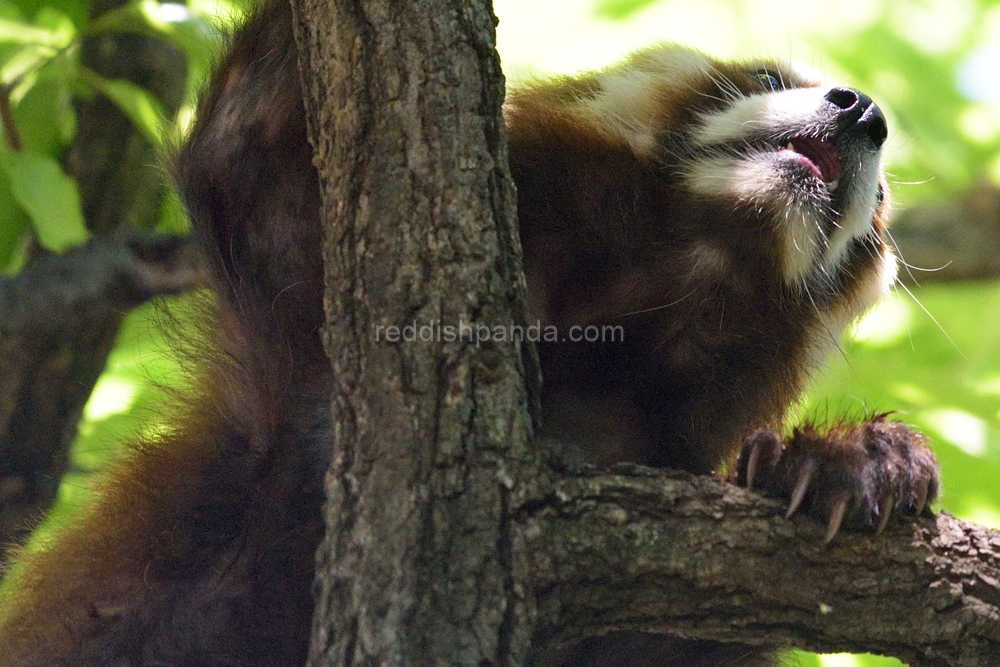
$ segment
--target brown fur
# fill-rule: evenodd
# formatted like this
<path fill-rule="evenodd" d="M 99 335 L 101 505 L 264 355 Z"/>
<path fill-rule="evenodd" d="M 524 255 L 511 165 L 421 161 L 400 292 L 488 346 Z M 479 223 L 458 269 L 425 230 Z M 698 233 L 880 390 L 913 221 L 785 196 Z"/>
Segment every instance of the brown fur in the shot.
<path fill-rule="evenodd" d="M 327 409 L 331 373 L 317 333 L 323 321 L 318 184 L 308 146 L 287 2 L 271 2 L 239 31 L 199 107 L 197 126 L 177 158 L 176 178 L 214 277 L 213 347 L 172 434 L 140 442 L 101 482 L 101 498 L 41 550 L 23 554 L 12 569 L 0 618 L 0 666 L 302 665 L 309 635 L 313 554 L 322 533 L 322 483 L 331 441 Z M 622 325 L 625 342 L 540 344 L 544 377 L 542 437 L 553 438 L 592 463 L 628 461 L 707 473 L 724 464 L 749 432 L 741 466 L 745 478 L 747 449 L 768 443 L 757 488 L 786 497 L 800 467 L 819 458 L 833 474 L 818 478 L 808 508 L 822 518 L 845 487 L 859 497 L 854 512 L 867 525 L 886 495 L 877 471 L 888 464 L 905 470 L 906 489 L 936 480 L 936 465 L 919 438 L 904 428 L 885 439 L 874 426 L 798 436 L 783 459 L 785 441 L 768 427 L 776 426 L 814 364 L 818 348 L 872 301 L 886 257 L 881 203 L 832 274 L 808 277 L 803 290 L 789 284 L 778 213 L 767 206 L 695 191 L 682 175 L 684 165 L 699 158 L 688 130 L 733 101 L 720 90 L 720 80 L 743 96 L 762 93 L 760 79 L 747 66 L 712 63 L 709 73 L 690 66 L 704 57 L 683 51 L 687 66 L 654 76 L 664 53 L 650 51 L 631 60 L 637 82 L 620 118 L 604 110 L 607 79 L 598 74 L 527 88 L 508 105 L 511 169 L 519 190 L 519 213 L 532 319 L 556 326 Z M 768 651 L 667 638 L 615 637 L 588 642 L 564 658 L 571 664 L 762 665 L 769 662 Z"/>

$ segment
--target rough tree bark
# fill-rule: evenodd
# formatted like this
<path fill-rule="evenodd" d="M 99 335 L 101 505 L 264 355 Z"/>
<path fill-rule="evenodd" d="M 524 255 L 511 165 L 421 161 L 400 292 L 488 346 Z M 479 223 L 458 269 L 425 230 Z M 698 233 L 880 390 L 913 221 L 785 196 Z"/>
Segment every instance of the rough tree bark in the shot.
<path fill-rule="evenodd" d="M 514 550 L 510 509 L 520 504 L 522 467 L 538 467 L 527 444 L 532 425 L 527 411 L 526 368 L 520 346 L 442 340 L 431 330 L 417 343 L 379 341 L 380 326 L 414 323 L 427 326 L 524 324 L 524 290 L 500 107 L 505 93 L 493 36 L 495 20 L 488 0 L 457 2 L 450 0 L 295 0 L 294 7 L 310 127 L 325 205 L 328 321 L 325 341 L 336 375 L 333 409 L 335 450 L 328 482 L 328 537 L 322 545 L 311 665 L 515 665 L 523 660 L 531 628 L 523 552 Z"/>
<path fill-rule="evenodd" d="M 942 513 L 933 519 L 894 521 L 883 535 L 840 533 L 830 545 L 823 545 L 825 526 L 805 517 L 786 519 L 784 505 L 712 478 L 622 464 L 611 474 L 583 471 L 560 478 L 545 501 L 520 509 L 515 520 L 520 547 L 529 555 L 529 570 L 537 607 L 537 635 L 557 644 L 614 631 L 672 632 L 696 638 L 798 647 L 819 652 L 867 652 L 895 656 L 915 667 L 993 667 L 1000 664 L 1000 534 Z"/>
<path fill-rule="evenodd" d="M 709 478 L 624 466 L 612 471 L 555 472 L 529 444 L 536 366 L 530 351 L 509 343 L 482 345 L 443 338 L 437 325 L 483 324 L 496 327 L 524 321 L 524 293 L 500 110 L 502 79 L 493 45 L 493 17 L 487 0 L 293 0 L 307 109 L 325 206 L 327 278 L 327 348 L 338 380 L 332 401 L 335 444 L 328 479 L 327 536 L 318 553 L 317 606 L 309 665 L 523 665 L 531 640 L 558 643 L 614 631 L 675 632 L 696 638 L 896 654 L 921 667 L 1000 665 L 1000 534 L 940 515 L 936 520 L 895 523 L 883 537 L 840 535 L 830 547 L 821 546 L 823 528 L 804 518 L 784 519 L 782 506 Z M 384 327 L 411 325 L 413 340 L 387 341 Z"/>
<path fill-rule="evenodd" d="M 152 234 L 166 186 L 156 150 L 108 98 L 97 96 L 76 101 L 78 132 L 63 161 L 66 169 L 79 183 L 87 228 L 95 235 L 91 243 L 59 257 L 36 251 L 22 274 L 11 279 L 0 279 L 0 547 L 20 540 L 54 500 L 84 405 L 103 370 L 125 313 L 154 295 L 189 289 L 198 283 L 198 268 L 188 242 Z M 170 111 L 176 111 L 183 99 L 185 80 L 184 54 L 160 40 L 143 35 L 98 33 L 83 40 L 80 62 L 107 78 L 123 78 L 153 91 Z M 101 0 L 90 5 L 93 17 L 125 4 L 126 0 Z M 16 150 L 16 135 L 7 134 L 8 143 Z"/>

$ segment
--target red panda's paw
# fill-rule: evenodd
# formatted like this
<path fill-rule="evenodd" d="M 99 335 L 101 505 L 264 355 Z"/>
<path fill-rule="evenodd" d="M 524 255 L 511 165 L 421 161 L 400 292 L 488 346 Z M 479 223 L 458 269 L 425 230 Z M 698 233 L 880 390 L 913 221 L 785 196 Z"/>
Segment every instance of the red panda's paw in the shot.
<path fill-rule="evenodd" d="M 787 517 L 800 509 L 828 524 L 825 542 L 832 540 L 842 525 L 857 528 L 870 528 L 881 534 L 893 512 L 920 516 L 936 497 L 939 489 L 938 462 L 928 447 L 924 436 L 902 423 L 887 420 L 884 414 L 862 422 L 833 427 L 823 431 L 811 426 L 799 427 L 789 439 L 767 429 L 756 430 L 746 438 L 730 478 L 731 482 L 759 491 L 768 496 L 790 500 Z"/>

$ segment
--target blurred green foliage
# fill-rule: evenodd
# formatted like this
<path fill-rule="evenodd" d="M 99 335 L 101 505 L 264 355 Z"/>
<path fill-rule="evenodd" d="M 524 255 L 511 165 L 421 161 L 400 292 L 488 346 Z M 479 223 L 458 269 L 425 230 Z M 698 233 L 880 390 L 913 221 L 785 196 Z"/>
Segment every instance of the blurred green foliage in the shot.
<path fill-rule="evenodd" d="M 550 0 L 497 0 L 499 45 L 506 72 L 515 80 L 531 75 L 595 68 L 614 61 L 630 51 L 659 40 L 681 42 L 724 58 L 772 57 L 802 61 L 866 91 L 889 111 L 891 134 L 887 154 L 896 200 L 904 206 L 965 191 L 976 178 L 1000 179 L 1000 7 L 996 2 L 968 0 L 860 0 L 840 3 L 800 0 Z"/>
<path fill-rule="evenodd" d="M 868 92 L 888 111 L 892 132 L 886 152 L 896 201 L 903 206 L 954 196 L 982 178 L 1000 182 L 1000 3 L 983 0 L 866 0 L 848 3 L 787 0 L 496 0 L 499 47 L 509 79 L 598 67 L 656 39 L 683 42 L 722 57 L 772 56 L 806 61 Z M 84 0 L 0 0 L 0 79 L 15 124 L 0 135 L 0 272 L 16 273 L 31 242 L 58 252 L 87 238 L 75 185 L 58 162 L 77 130 L 72 99 L 102 93 L 115 102 L 148 138 L 158 144 L 177 140 L 192 119 L 193 101 L 220 43 L 220 32 L 243 12 L 241 0 L 192 0 L 185 5 L 139 0 L 92 21 Z M 943 466 L 944 490 L 941 506 L 958 515 L 1000 527 L 1000 295 L 997 283 L 937 285 L 895 295 L 857 326 L 798 410 L 800 417 L 823 419 L 892 410 L 931 434 Z M 107 369 L 89 402 L 73 456 L 74 465 L 60 492 L 64 513 L 86 494 L 86 473 L 101 467 L 120 443 L 161 414 L 163 394 L 153 385 L 175 382 L 179 374 L 156 327 L 155 307 L 146 307 L 130 315 Z M 175 118 L 166 118 L 161 104 L 146 91 L 125 81 L 104 79 L 79 63 L 80 40 L 106 30 L 159 35 L 180 47 L 188 59 L 190 101 Z M 898 661 L 872 657 L 796 655 L 789 662 L 804 667 L 886 667 Z M 182 230 L 186 222 L 175 197 L 163 206 L 163 229 Z"/>
<path fill-rule="evenodd" d="M 178 118 L 167 118 L 162 105 L 151 93 L 125 80 L 104 78 L 84 65 L 79 58 L 82 39 L 105 32 L 154 34 L 182 49 L 189 63 L 189 93 L 192 100 L 220 41 L 218 28 L 209 20 L 208 5 L 189 8 L 179 4 L 160 4 L 152 0 L 129 3 L 91 21 L 88 2 L 80 0 L 0 0 L 0 106 L 4 119 L 0 141 L 0 273 L 15 273 L 24 261 L 26 249 L 35 243 L 47 250 L 58 252 L 84 241 L 88 236 L 76 183 L 63 171 L 59 159 L 76 134 L 76 118 L 72 99 L 101 94 L 113 101 L 155 146 L 177 136 L 178 123 L 191 116 L 190 106 Z"/>

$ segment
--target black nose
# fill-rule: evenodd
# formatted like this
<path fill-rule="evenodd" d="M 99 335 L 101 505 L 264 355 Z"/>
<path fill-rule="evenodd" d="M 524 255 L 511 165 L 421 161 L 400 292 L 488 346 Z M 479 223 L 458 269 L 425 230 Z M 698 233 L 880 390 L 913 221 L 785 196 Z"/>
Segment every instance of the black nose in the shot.
<path fill-rule="evenodd" d="M 876 150 L 884 144 L 888 134 L 887 121 L 879 108 L 866 94 L 853 89 L 840 87 L 831 89 L 825 96 L 826 100 L 837 109 L 837 128 L 838 134 L 847 133 L 857 136 L 866 136 Z"/>

